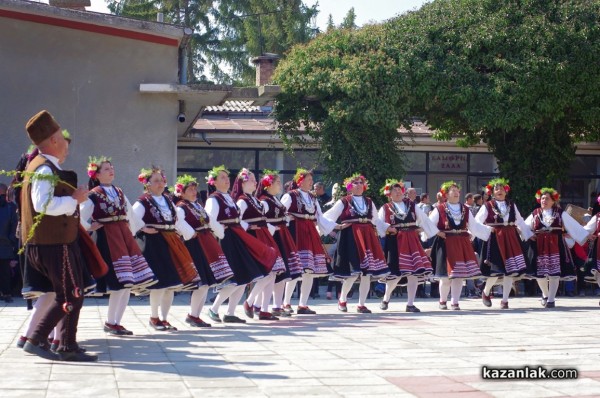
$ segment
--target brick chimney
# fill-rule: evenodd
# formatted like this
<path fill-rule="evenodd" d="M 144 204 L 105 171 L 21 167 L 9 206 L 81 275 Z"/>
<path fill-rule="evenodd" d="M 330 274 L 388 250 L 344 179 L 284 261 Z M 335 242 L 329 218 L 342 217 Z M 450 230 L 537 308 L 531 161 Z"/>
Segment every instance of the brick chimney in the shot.
<path fill-rule="evenodd" d="M 256 86 L 261 86 L 270 85 L 271 83 L 272 76 L 280 56 L 276 54 L 270 53 L 264 53 L 263 55 L 252 58 L 252 62 L 256 68 Z"/>
<path fill-rule="evenodd" d="M 85 7 L 91 6 L 90 0 L 49 0 L 49 5 L 62 8 L 67 8 L 77 10 L 86 11 Z"/>

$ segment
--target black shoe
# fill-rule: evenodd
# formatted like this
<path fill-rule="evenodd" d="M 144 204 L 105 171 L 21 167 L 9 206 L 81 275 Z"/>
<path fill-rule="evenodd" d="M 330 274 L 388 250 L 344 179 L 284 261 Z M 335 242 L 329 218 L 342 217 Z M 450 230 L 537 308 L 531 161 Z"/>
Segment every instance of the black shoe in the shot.
<path fill-rule="evenodd" d="M 312 315 L 316 314 L 316 311 L 311 310 L 309 307 L 304 307 L 298 306 L 297 310 L 297 314 L 307 314 Z"/>
<path fill-rule="evenodd" d="M 406 308 L 406 312 L 417 313 L 421 312 L 420 311 L 420 309 L 413 305 L 407 305 Z"/>
<path fill-rule="evenodd" d="M 545 308 L 555 308 L 555 302 L 550 302 L 548 301 L 545 306 Z"/>
<path fill-rule="evenodd" d="M 247 303 L 247 301 L 244 301 L 243 305 L 244 311 L 247 317 L 251 319 L 253 318 L 254 314 L 254 308 Z"/>
<path fill-rule="evenodd" d="M 273 321 L 278 320 L 280 319 L 269 312 L 265 312 L 261 311 L 259 313 L 258 319 L 261 320 L 266 320 Z"/>
<path fill-rule="evenodd" d="M 151 317 L 149 321 L 149 325 L 153 328 L 158 331 L 165 331 L 166 329 L 166 327 L 164 326 L 162 321 L 158 318 L 153 318 Z"/>
<path fill-rule="evenodd" d="M 357 306 L 357 312 L 363 314 L 372 313 L 371 309 L 370 311 L 366 306 Z"/>
<path fill-rule="evenodd" d="M 210 308 L 208 311 L 208 315 L 214 322 L 218 322 L 218 323 L 222 322 L 218 314 L 213 312 Z"/>
<path fill-rule="evenodd" d="M 48 345 L 42 345 L 40 344 L 36 345 L 29 341 L 27 341 L 23 347 L 23 351 L 32 354 L 36 355 L 45 359 L 52 360 L 59 360 L 59 356 L 51 351 L 50 350 Z"/>
<path fill-rule="evenodd" d="M 387 310 L 388 308 L 388 306 L 389 302 L 383 301 L 383 299 L 379 306 L 381 310 Z"/>
<path fill-rule="evenodd" d="M 123 328 L 119 328 L 119 325 L 115 325 L 105 322 L 103 330 L 107 333 L 120 336 L 127 335 L 127 331 Z"/>
<path fill-rule="evenodd" d="M 76 350 L 74 351 L 58 351 L 57 353 L 60 361 L 77 362 L 94 362 L 98 360 L 98 355 L 89 354 Z"/>
<path fill-rule="evenodd" d="M 223 318 L 223 322 L 226 323 L 246 323 L 246 320 L 244 320 L 234 315 L 225 315 Z"/>
<path fill-rule="evenodd" d="M 274 316 L 281 317 L 290 317 L 293 316 L 289 313 L 280 308 L 273 308 L 271 312 Z"/>

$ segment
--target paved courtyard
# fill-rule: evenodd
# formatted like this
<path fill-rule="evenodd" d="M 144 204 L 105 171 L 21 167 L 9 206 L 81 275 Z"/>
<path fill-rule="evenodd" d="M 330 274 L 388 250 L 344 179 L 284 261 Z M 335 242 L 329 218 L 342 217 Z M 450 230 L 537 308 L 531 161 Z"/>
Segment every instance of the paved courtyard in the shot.
<path fill-rule="evenodd" d="M 511 310 L 500 311 L 498 298 L 491 309 L 485 308 L 478 299 L 466 299 L 461 302 L 462 311 L 439 311 L 435 299 L 424 299 L 416 302 L 423 312 L 419 314 L 404 313 L 405 300 L 394 298 L 387 312 L 380 311 L 375 298 L 368 303 L 374 314 L 355 314 L 355 305 L 349 301 L 348 314 L 338 313 L 334 301 L 312 300 L 311 305 L 319 314 L 297 316 L 270 323 L 251 319 L 246 325 L 214 325 L 209 329 L 191 329 L 185 322 L 188 294 L 177 295 L 169 320 L 180 331 L 167 333 L 154 331 L 148 327 L 149 307 L 147 300 L 132 299 L 122 323 L 136 334 L 128 337 L 107 336 L 102 330 L 107 299 L 86 299 L 79 330 L 80 343 L 89 351 L 99 353 L 99 362 L 90 364 L 51 362 L 26 354 L 14 346 L 29 316 L 21 299 L 0 308 L 3 327 L 0 333 L 0 397 L 67 397 L 71 396 L 120 397 L 263 397 L 304 396 L 343 397 L 347 396 L 424 397 L 527 397 L 600 396 L 600 308 L 596 297 L 559 298 L 555 309 L 544 310 L 535 298 L 516 298 L 511 301 Z M 579 372 L 577 380 L 483 380 L 481 370 L 484 365 L 492 368 L 515 367 L 575 368 Z"/>

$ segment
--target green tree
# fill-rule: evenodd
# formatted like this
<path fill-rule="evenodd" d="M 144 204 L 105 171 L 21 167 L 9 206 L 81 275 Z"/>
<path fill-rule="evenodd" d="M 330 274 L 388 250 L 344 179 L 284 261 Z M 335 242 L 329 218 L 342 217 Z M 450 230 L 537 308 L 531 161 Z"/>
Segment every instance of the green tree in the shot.
<path fill-rule="evenodd" d="M 335 25 L 332 15 L 333 14 L 329 14 L 327 23 L 326 32 L 328 33 L 335 29 L 336 28 Z"/>
<path fill-rule="evenodd" d="M 356 15 L 354 7 L 353 7 L 349 9 L 340 26 L 341 29 L 348 29 L 353 30 L 357 28 L 356 21 Z"/>

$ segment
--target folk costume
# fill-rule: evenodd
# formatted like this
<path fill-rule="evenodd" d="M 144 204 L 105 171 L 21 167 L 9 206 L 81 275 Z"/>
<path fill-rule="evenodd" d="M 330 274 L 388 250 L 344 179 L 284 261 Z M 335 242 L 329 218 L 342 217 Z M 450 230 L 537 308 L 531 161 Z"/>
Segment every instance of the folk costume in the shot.
<path fill-rule="evenodd" d="M 349 226 L 341 230 L 334 259 L 333 274 L 330 279 L 343 281 L 338 307 L 340 311 L 346 312 L 347 295 L 355 282 L 360 277 L 358 306 L 357 311 L 361 313 L 370 313 L 365 304 L 370 287 L 371 280 L 384 279 L 390 272 L 386 262 L 384 253 L 378 236 L 384 237 L 389 224 L 379 218 L 376 207 L 370 198 L 356 195 L 349 194 L 336 202 L 323 216 L 332 223 L 338 222 L 343 226 Z M 366 186 L 366 179 L 362 176 L 352 176 L 344 183 L 352 185 L 354 180 L 361 179 Z M 323 235 L 328 234 L 331 230 L 322 230 Z"/>
<path fill-rule="evenodd" d="M 599 251 L 600 239 L 597 238 L 600 236 L 600 218 L 596 213 L 583 228 L 594 238 L 589 243 L 589 248 L 587 252 L 587 258 L 585 264 L 585 274 L 584 279 L 586 282 L 600 285 L 600 255 Z"/>
<path fill-rule="evenodd" d="M 507 200 L 499 200 L 494 198 L 484 203 L 480 208 L 475 218 L 481 223 L 494 228 L 488 241 L 483 242 L 480 253 L 479 265 L 482 276 L 487 278 L 482 297 L 483 304 L 489 308 L 492 304 L 490 296 L 492 287 L 501 279 L 503 288 L 503 297 L 501 303 L 501 309 L 508 309 L 508 298 L 513 285 L 514 278 L 519 277 L 525 273 L 527 266 L 521 242 L 529 239 L 532 234 L 530 228 L 527 227 L 514 202 Z M 492 197 L 493 190 L 500 186 L 507 194 L 510 188 L 506 179 L 493 179 L 486 187 L 486 193 Z"/>
<path fill-rule="evenodd" d="M 560 280 L 570 281 L 576 279 L 575 265 L 569 249 L 569 244 L 565 240 L 565 230 L 571 238 L 579 244 L 583 244 L 589 233 L 574 219 L 555 203 L 550 209 L 537 208 L 526 218 L 525 223 L 535 235 L 535 241 L 530 242 L 528 251 L 529 263 L 528 275 L 536 279 L 542 292 L 542 305 L 547 308 L 554 308 L 556 295 Z M 559 201 L 560 195 L 553 188 L 542 188 L 536 192 L 536 198 L 541 202 L 542 195 L 550 195 L 555 202 Z"/>
<path fill-rule="evenodd" d="M 25 245 L 25 267 L 34 269 L 49 281 L 55 294 L 55 300 L 46 308 L 29 339 L 24 345 L 24 351 L 49 359 L 59 359 L 69 361 L 96 361 L 98 356 L 82 353 L 77 343 L 76 336 L 79 316 L 83 303 L 84 273 L 86 269 L 78 241 L 79 227 L 79 210 L 78 201 L 71 196 L 77 188 L 77 173 L 61 169 L 58 157 L 40 153 L 27 166 L 21 194 L 21 238 Z M 61 128 L 48 111 L 41 111 L 29 120 L 26 127 L 29 137 L 36 146 L 53 137 Z M 51 352 L 47 344 L 48 337 L 53 328 L 58 325 L 60 329 L 60 341 L 57 354 Z M 39 223 L 35 223 L 35 217 L 43 212 Z M 63 135 L 62 139 L 69 140 Z M 68 142 L 64 144 L 68 149 Z"/>
<path fill-rule="evenodd" d="M 438 236 L 434 238 L 431 251 L 431 256 L 436 278 L 440 280 L 440 302 L 439 307 L 444 310 L 448 309 L 446 303 L 447 296 L 451 291 L 451 308 L 460 311 L 459 300 L 464 279 L 475 279 L 481 276 L 476 257 L 470 239 L 471 234 L 485 241 L 489 239 L 492 228 L 479 223 L 464 204 L 444 202 L 435 207 L 428 217 L 436 225 L 439 231 L 444 232 L 445 238 Z M 443 184 L 440 192 L 445 196 L 452 188 L 459 189 L 455 183 L 451 181 Z"/>
<path fill-rule="evenodd" d="M 404 194 L 404 185 L 402 181 L 388 180 L 383 189 L 383 193 L 390 198 L 389 202 L 383 205 L 378 212 L 379 219 L 393 227 L 395 232 L 386 232 L 384 251 L 390 273 L 386 278 L 386 289 L 380 305 L 381 310 L 387 310 L 392 293 L 398 284 L 406 281 L 408 294 L 406 312 L 421 312 L 414 304 L 418 284 L 433 273 L 432 265 L 422 246 L 418 232 L 423 231 L 428 238 L 436 235 L 439 231 L 426 215 L 421 208 L 407 198 L 403 198 L 397 202 L 391 199 L 391 189 L 400 188 Z"/>
<path fill-rule="evenodd" d="M 319 230 L 332 231 L 336 224 L 324 217 L 315 195 L 299 187 L 305 178 L 312 174 L 307 170 L 299 169 L 294 178 L 295 188 L 282 196 L 281 203 L 285 206 L 290 217 L 289 228 L 291 234 L 294 238 L 298 254 L 303 271 L 298 310 L 298 314 L 316 314 L 308 306 L 308 300 L 312 287 L 314 278 L 329 276 L 332 271 L 327 262 L 327 256 L 319 236 Z M 284 310 L 291 312 L 291 297 L 295 289 L 298 279 L 287 282 L 284 298 Z"/>
<path fill-rule="evenodd" d="M 177 217 L 175 206 L 169 197 L 163 193 L 159 197 L 147 192 L 140 196 L 133 206 L 133 213 L 137 229 L 144 242 L 143 254 L 158 281 L 156 284 L 148 287 L 150 294 L 151 317 L 149 323 L 152 328 L 159 331 L 178 330 L 166 320 L 172 304 L 175 290 L 188 290 L 196 288 L 200 282 L 200 278 L 192 259 L 177 230 L 187 230 L 192 228 L 182 219 Z M 161 173 L 163 171 L 142 169 L 139 179 L 145 186 L 154 173 Z M 143 232 L 143 228 L 153 228 L 157 233 Z M 161 311 L 159 319 L 159 306 Z"/>

